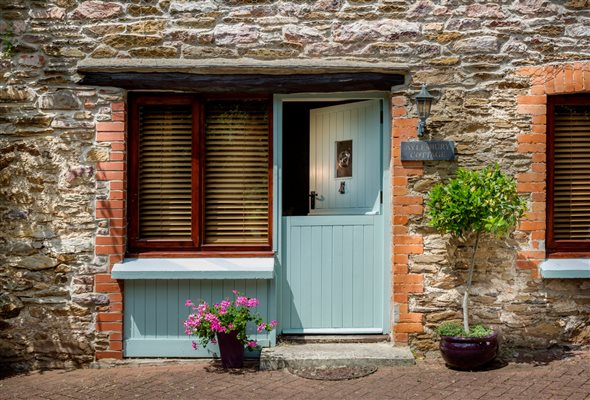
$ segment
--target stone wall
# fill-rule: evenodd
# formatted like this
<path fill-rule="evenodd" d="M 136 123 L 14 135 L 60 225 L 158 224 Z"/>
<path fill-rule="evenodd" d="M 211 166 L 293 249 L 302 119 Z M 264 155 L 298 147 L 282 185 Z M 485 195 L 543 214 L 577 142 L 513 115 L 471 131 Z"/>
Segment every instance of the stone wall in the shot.
<path fill-rule="evenodd" d="M 576 61 L 590 60 L 590 4 L 585 1 L 516 0 L 492 2 L 461 1 L 349 0 L 288 1 L 240 0 L 137 0 L 129 1 L 27 0 L 0 2 L 2 49 L 0 64 L 0 286 L 0 363 L 14 367 L 61 367 L 88 363 L 97 355 L 120 356 L 121 288 L 106 275 L 124 248 L 125 178 L 125 144 L 118 129 L 111 138 L 100 123 L 124 121 L 124 90 L 78 86 L 77 62 L 87 58 L 281 59 L 324 58 L 401 63 L 409 66 L 408 85 L 393 88 L 393 176 L 395 341 L 411 343 L 416 349 L 432 349 L 432 328 L 442 320 L 457 318 L 466 256 L 466 244 L 453 242 L 424 227 L 423 196 L 433 184 L 451 175 L 458 166 L 475 167 L 499 160 L 506 171 L 519 177 L 521 192 L 530 198 L 531 211 L 510 240 L 484 242 L 476 274 L 473 318 L 497 326 L 511 344 L 545 346 L 555 342 L 589 342 L 590 284 L 586 281 L 541 281 L 538 275 L 538 261 L 543 258 L 545 185 L 543 179 L 545 160 L 543 99 L 553 91 L 538 92 L 534 77 L 549 69 L 546 81 L 561 74 L 575 76 Z M 458 152 L 457 162 L 400 163 L 399 141 L 415 136 L 416 117 L 412 99 L 423 82 L 439 97 L 427 126 L 429 138 L 455 140 Z M 572 85 L 568 93 L 587 91 L 587 85 Z M 560 68 L 533 70 L 552 64 Z"/>

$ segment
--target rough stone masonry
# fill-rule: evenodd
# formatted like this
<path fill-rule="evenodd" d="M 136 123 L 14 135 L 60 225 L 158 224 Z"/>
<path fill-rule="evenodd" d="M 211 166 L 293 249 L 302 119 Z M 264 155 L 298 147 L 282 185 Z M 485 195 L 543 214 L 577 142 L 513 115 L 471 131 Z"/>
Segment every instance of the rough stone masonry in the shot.
<path fill-rule="evenodd" d="M 512 237 L 504 241 L 485 240 L 479 257 L 475 280 L 473 318 L 498 328 L 508 344 L 542 347 L 557 343 L 590 343 L 590 280 L 541 280 L 538 274 L 538 261 L 544 258 L 545 200 L 544 95 L 590 91 L 590 1 L 509 0 L 489 2 L 458 0 L 277 0 L 145 0 L 119 1 L 37 0 L 5 0 L 0 2 L 0 33 L 2 45 L 0 72 L 0 368 L 25 369 L 88 365 L 101 352 L 120 354 L 120 332 L 97 329 L 103 311 L 121 312 L 121 296 L 96 289 L 117 255 L 96 249 L 103 242 L 124 246 L 124 226 L 115 226 L 99 208 L 101 201 L 117 202 L 125 210 L 125 145 L 104 135 L 97 140 L 97 124 L 125 121 L 125 90 L 80 86 L 76 67 L 79 61 L 90 58 L 215 59 L 339 59 L 351 61 L 400 63 L 410 67 L 406 85 L 393 88 L 393 263 L 394 340 L 422 351 L 434 348 L 433 327 L 442 321 L 457 318 L 468 248 L 426 228 L 423 216 L 423 196 L 433 184 L 450 176 L 458 166 L 473 167 L 498 161 L 506 172 L 518 176 L 521 192 L 531 201 L 529 214 Z M 454 140 L 458 152 L 457 161 L 402 163 L 399 159 L 399 142 L 415 135 L 416 116 L 412 98 L 423 82 L 438 96 L 428 127 L 431 140 Z M 536 90 L 551 81 L 551 89 Z"/>

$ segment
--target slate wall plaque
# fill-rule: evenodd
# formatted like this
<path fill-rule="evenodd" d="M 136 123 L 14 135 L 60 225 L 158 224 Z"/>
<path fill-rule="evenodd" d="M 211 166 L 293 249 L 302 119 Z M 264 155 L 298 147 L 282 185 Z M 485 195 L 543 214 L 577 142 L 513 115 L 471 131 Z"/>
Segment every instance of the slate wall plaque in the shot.
<path fill-rule="evenodd" d="M 452 141 L 406 141 L 401 143 L 401 160 L 404 161 L 429 160 L 455 160 L 455 143 Z"/>

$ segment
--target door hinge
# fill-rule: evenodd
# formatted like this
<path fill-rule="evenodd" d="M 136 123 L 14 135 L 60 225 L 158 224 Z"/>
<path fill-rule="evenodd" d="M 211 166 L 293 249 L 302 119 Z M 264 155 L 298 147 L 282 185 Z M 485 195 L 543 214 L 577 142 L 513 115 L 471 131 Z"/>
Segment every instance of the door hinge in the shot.
<path fill-rule="evenodd" d="M 383 191 L 380 191 L 380 203 L 383 204 Z"/>

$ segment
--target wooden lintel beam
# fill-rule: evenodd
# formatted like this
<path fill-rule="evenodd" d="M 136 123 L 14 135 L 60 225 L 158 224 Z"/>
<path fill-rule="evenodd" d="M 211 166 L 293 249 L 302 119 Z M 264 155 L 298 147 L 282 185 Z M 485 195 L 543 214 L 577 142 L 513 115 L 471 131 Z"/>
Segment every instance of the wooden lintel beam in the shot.
<path fill-rule="evenodd" d="M 388 91 L 392 86 L 402 84 L 404 80 L 404 76 L 400 74 L 393 74 L 366 72 L 360 73 L 332 73 L 281 75 L 249 74 L 201 74 L 158 72 L 145 73 L 125 72 L 85 72 L 83 78 L 80 83 L 84 85 L 118 87 L 130 90 L 158 90 L 183 91 L 201 93 L 275 93 L 279 94 L 313 92 L 341 92 L 375 90 Z"/>

